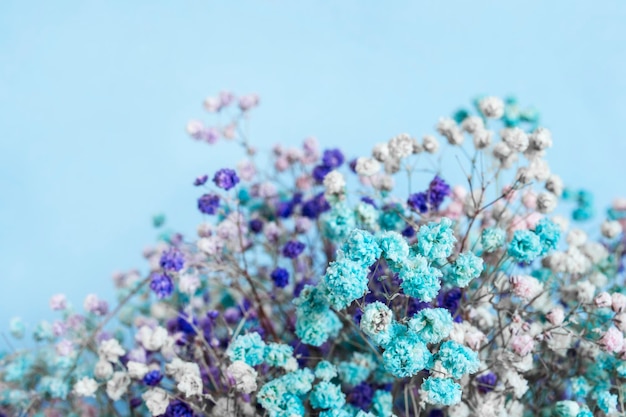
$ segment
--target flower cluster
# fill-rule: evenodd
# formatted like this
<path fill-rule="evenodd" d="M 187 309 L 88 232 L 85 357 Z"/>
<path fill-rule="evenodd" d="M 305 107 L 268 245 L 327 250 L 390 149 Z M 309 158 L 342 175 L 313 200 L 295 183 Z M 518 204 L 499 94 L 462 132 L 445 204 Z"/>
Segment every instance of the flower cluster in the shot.
<path fill-rule="evenodd" d="M 246 157 L 239 164 L 200 174 L 192 184 L 202 188 L 195 204 L 202 219 L 194 237 L 163 231 L 165 217 L 155 218 L 154 225 L 162 232 L 158 243 L 144 252 L 147 267 L 113 275 L 119 299 L 115 309 L 93 293 L 77 309 L 60 293 L 49 301 L 57 318 L 39 323 L 33 333 L 37 348 L 5 351 L 0 356 L 0 415 L 39 416 L 147 415 L 158 416 L 272 417 L 545 416 L 583 417 L 623 415 L 626 380 L 626 291 L 624 287 L 626 200 L 617 199 L 597 230 L 583 231 L 581 222 L 593 217 L 593 200 L 590 192 L 568 190 L 544 158 L 553 141 L 549 130 L 539 126 L 538 112 L 520 106 L 513 98 L 479 97 L 472 107 L 440 119 L 432 133 L 418 139 L 404 132 L 374 146 L 368 155 L 348 155 L 338 148 L 322 149 L 315 138 L 308 138 L 299 146 L 273 146 L 269 168 L 263 166 L 240 125 L 259 102 L 257 95 L 239 97 L 225 91 L 204 101 L 205 110 L 231 122 L 223 125 L 191 121 L 186 129 L 193 138 L 214 144 L 220 137 L 240 142 Z M 452 185 L 439 167 L 444 148 L 467 176 L 465 185 Z M 9 324 L 15 339 L 26 338 L 26 325 L 17 318 Z M 559 212 L 559 200 L 576 202 L 571 221 Z"/>

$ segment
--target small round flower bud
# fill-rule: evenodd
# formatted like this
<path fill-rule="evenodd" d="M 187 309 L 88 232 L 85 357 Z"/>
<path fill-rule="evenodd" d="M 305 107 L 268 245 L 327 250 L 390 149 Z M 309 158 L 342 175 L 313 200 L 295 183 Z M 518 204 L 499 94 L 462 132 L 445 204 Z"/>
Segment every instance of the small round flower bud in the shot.
<path fill-rule="evenodd" d="M 432 154 L 437 152 L 439 148 L 439 143 L 437 139 L 433 136 L 431 135 L 425 135 L 422 141 L 423 147 L 425 151 Z"/>
<path fill-rule="evenodd" d="M 537 195 L 537 208 L 540 213 L 548 213 L 553 211 L 556 207 L 558 202 L 556 197 L 553 193 L 544 192 Z"/>
<path fill-rule="evenodd" d="M 612 221 L 606 220 L 601 227 L 601 232 L 603 236 L 609 239 L 612 239 L 618 236 L 622 232 L 622 228 L 621 224 L 617 221 Z"/>

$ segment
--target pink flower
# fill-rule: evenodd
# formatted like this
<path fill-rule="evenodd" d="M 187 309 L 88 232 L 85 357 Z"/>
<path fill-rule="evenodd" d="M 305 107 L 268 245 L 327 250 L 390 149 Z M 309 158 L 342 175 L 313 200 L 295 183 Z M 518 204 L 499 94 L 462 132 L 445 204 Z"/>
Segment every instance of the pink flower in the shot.
<path fill-rule="evenodd" d="M 534 348 L 534 341 L 532 337 L 528 335 L 524 334 L 525 335 L 520 335 L 514 336 L 512 340 L 511 345 L 515 353 L 521 356 L 525 356 L 532 352 Z"/>
<path fill-rule="evenodd" d="M 204 100 L 203 105 L 206 111 L 212 113 L 218 112 L 221 108 L 221 102 L 219 98 L 213 97 L 208 97 Z"/>
<path fill-rule="evenodd" d="M 557 326 L 563 323 L 564 319 L 564 313 L 563 309 L 559 307 L 554 307 L 556 308 L 551 309 L 546 315 L 547 320 L 552 324 L 556 326 Z"/>
<path fill-rule="evenodd" d="M 617 312 L 621 312 L 625 310 L 626 308 L 626 296 L 620 293 L 613 293 L 611 297 L 612 297 L 611 308 L 612 306 L 613 311 Z"/>
<path fill-rule="evenodd" d="M 532 212 L 525 219 L 527 227 L 526 228 L 530 229 L 534 229 L 537 224 L 543 217 L 544 216 L 537 212 Z"/>
<path fill-rule="evenodd" d="M 240 177 L 244 181 L 251 181 L 257 173 L 256 168 L 252 161 L 246 159 L 239 162 L 237 166 L 237 171 Z"/>
<path fill-rule="evenodd" d="M 538 296 L 542 292 L 543 288 L 542 284 L 535 278 L 531 276 L 525 275 L 517 275 L 510 278 L 511 287 L 514 294 L 521 298 L 525 300 L 531 300 Z"/>
<path fill-rule="evenodd" d="M 612 299 L 611 295 L 607 292 L 602 292 L 596 296 L 594 300 L 594 304 L 598 307 L 600 308 L 609 307 L 612 305 Z"/>
<path fill-rule="evenodd" d="M 231 140 L 235 138 L 236 136 L 236 124 L 232 123 L 227 125 L 222 129 L 222 136 L 226 139 Z"/>
<path fill-rule="evenodd" d="M 54 311 L 56 311 L 65 310 L 67 306 L 67 302 L 66 297 L 64 294 L 56 294 L 51 297 L 49 302 L 50 304 L 50 308 Z"/>
<path fill-rule="evenodd" d="M 274 164 L 276 170 L 280 172 L 283 172 L 288 169 L 290 165 L 289 161 L 286 156 L 281 156 L 276 159 L 276 160 Z"/>
<path fill-rule="evenodd" d="M 532 191 L 528 191 L 523 194 L 522 198 L 522 202 L 525 207 L 532 210 L 536 209 L 537 195 Z"/>
<path fill-rule="evenodd" d="M 621 351 L 624 346 L 624 337 L 622 332 L 615 327 L 611 327 L 602 337 L 600 340 L 600 344 L 603 345 L 605 350 L 609 352 L 617 352 Z"/>
<path fill-rule="evenodd" d="M 313 185 L 313 181 L 311 177 L 307 175 L 302 175 L 296 179 L 296 184 L 297 188 L 303 191 L 309 190 Z"/>

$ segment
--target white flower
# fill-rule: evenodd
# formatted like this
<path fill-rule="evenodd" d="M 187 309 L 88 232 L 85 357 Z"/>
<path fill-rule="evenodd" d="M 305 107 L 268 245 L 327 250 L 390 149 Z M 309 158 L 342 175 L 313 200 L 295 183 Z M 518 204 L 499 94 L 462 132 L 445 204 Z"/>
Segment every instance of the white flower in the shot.
<path fill-rule="evenodd" d="M 166 411 L 169 404 L 169 397 L 166 391 L 160 388 L 153 388 L 142 394 L 142 398 L 145 402 L 146 406 L 150 412 L 154 416 L 159 416 L 165 414 Z"/>
<path fill-rule="evenodd" d="M 484 130 L 485 126 L 482 118 L 478 116 L 469 116 L 464 119 L 461 123 L 461 129 L 466 132 L 470 134 L 474 134 L 479 131 Z"/>
<path fill-rule="evenodd" d="M 187 374 L 194 374 L 200 377 L 200 370 L 198 364 L 191 362 L 186 362 L 176 357 L 170 363 L 165 366 L 166 373 L 170 376 L 172 376 L 175 381 L 180 381 L 183 376 Z"/>
<path fill-rule="evenodd" d="M 211 416 L 216 417 L 240 417 L 235 414 L 236 406 L 231 399 L 225 398 L 223 397 L 218 399 L 212 410 Z"/>
<path fill-rule="evenodd" d="M 468 406 L 463 402 L 461 402 L 448 408 L 448 413 L 449 417 L 470 417 L 470 410 Z"/>
<path fill-rule="evenodd" d="M 396 159 L 401 159 L 410 156 L 413 152 L 413 141 L 409 134 L 404 133 L 396 136 L 390 139 L 388 146 L 390 156 Z"/>
<path fill-rule="evenodd" d="M 433 136 L 431 135 L 426 135 L 423 137 L 422 144 L 425 151 L 432 154 L 437 152 L 439 148 L 439 143 L 437 139 Z"/>
<path fill-rule="evenodd" d="M 82 397 L 93 397 L 98 387 L 97 383 L 93 378 L 83 377 L 74 384 L 73 390 L 76 395 Z"/>
<path fill-rule="evenodd" d="M 536 202 L 537 206 L 537 210 L 541 213 L 548 213 L 553 211 L 556 207 L 558 202 L 557 198 L 554 194 L 547 192 L 542 192 L 537 196 L 537 200 Z"/>
<path fill-rule="evenodd" d="M 119 357 L 124 355 L 125 351 L 116 339 L 112 338 L 104 341 L 99 345 L 98 351 L 99 357 L 106 360 L 110 362 L 116 362 L 119 358 Z"/>
<path fill-rule="evenodd" d="M 326 195 L 338 195 L 343 193 L 345 188 L 346 184 L 345 180 L 342 174 L 338 170 L 333 170 L 326 175 L 323 180 L 323 184 L 325 188 Z"/>
<path fill-rule="evenodd" d="M 394 181 L 392 176 L 388 175 L 379 175 L 372 177 L 372 184 L 374 188 L 380 191 L 391 191 L 394 186 Z"/>
<path fill-rule="evenodd" d="M 100 379 L 106 379 L 110 378 L 113 373 L 113 367 L 110 362 L 101 358 L 96 364 L 94 370 L 94 376 Z"/>
<path fill-rule="evenodd" d="M 495 97 L 484 97 L 479 102 L 479 108 L 483 115 L 488 118 L 499 119 L 503 116 L 504 112 L 504 103 L 501 98 Z"/>
<path fill-rule="evenodd" d="M 582 303 L 590 303 L 593 299 L 596 290 L 595 286 L 588 281 L 580 281 L 575 286 L 577 293 L 577 300 Z"/>
<path fill-rule="evenodd" d="M 144 348 L 149 351 L 158 351 L 163 345 L 168 336 L 167 330 L 163 327 L 159 326 L 153 329 L 148 326 L 142 326 L 136 335 L 136 337 L 141 343 Z"/>
<path fill-rule="evenodd" d="M 524 152 L 527 148 L 529 144 L 529 140 L 527 134 L 521 129 L 516 127 L 514 128 L 507 128 L 502 130 L 500 134 L 503 140 L 513 151 L 520 152 Z"/>
<path fill-rule="evenodd" d="M 540 181 L 545 181 L 549 178 L 550 174 L 550 169 L 547 161 L 537 158 L 530 161 L 529 168 L 534 178 Z"/>
<path fill-rule="evenodd" d="M 540 281 L 533 277 L 528 275 L 516 275 L 511 277 L 510 281 L 512 288 L 513 293 L 519 297 L 525 300 L 529 301 L 533 299 L 539 295 L 543 290 L 543 286 Z"/>
<path fill-rule="evenodd" d="M 380 163 L 374 158 L 363 157 L 358 158 L 356 163 L 355 170 L 359 175 L 366 176 L 370 176 L 375 174 L 380 171 Z"/>
<path fill-rule="evenodd" d="M 202 133 L 204 129 L 204 127 L 203 123 L 197 120 L 191 120 L 187 123 L 186 128 L 186 130 L 189 135 L 195 138 L 200 138 Z"/>
<path fill-rule="evenodd" d="M 567 243 L 571 246 L 578 247 L 582 246 L 587 240 L 587 233 L 580 229 L 571 229 L 568 234 L 566 238 Z"/>
<path fill-rule="evenodd" d="M 118 401 L 126 391 L 131 382 L 130 377 L 124 372 L 118 371 L 114 373 L 112 378 L 107 382 L 106 391 L 108 396 L 114 401 Z"/>
<path fill-rule="evenodd" d="M 424 151 L 424 147 L 419 142 L 416 138 L 412 138 L 413 148 L 412 153 L 414 154 L 418 154 Z"/>
<path fill-rule="evenodd" d="M 558 175 L 552 174 L 547 179 L 545 183 L 545 188 L 549 191 L 556 195 L 557 197 L 561 196 L 563 192 L 564 186 L 562 179 Z"/>
<path fill-rule="evenodd" d="M 376 159 L 377 161 L 382 162 L 386 161 L 390 156 L 390 153 L 389 148 L 387 143 L 380 143 L 375 145 L 372 151 L 372 157 Z"/>
<path fill-rule="evenodd" d="M 398 159 L 391 157 L 384 161 L 384 169 L 387 174 L 394 174 L 400 171 L 401 167 L 401 161 Z"/>
<path fill-rule="evenodd" d="M 493 154 L 496 158 L 502 162 L 505 161 L 511 157 L 513 153 L 513 151 L 509 146 L 509 145 L 504 142 L 499 142 L 494 146 L 493 150 Z"/>
<path fill-rule="evenodd" d="M 489 130 L 483 129 L 479 129 L 473 133 L 473 138 L 474 146 L 478 149 L 484 149 L 491 145 L 492 142 L 493 132 Z"/>
<path fill-rule="evenodd" d="M 542 127 L 538 127 L 535 131 L 530 134 L 529 139 L 529 145 L 532 150 L 541 151 L 551 147 L 552 145 L 552 141 L 551 132 L 547 129 Z"/>
<path fill-rule="evenodd" d="M 188 397 L 201 394 L 203 385 L 201 379 L 199 375 L 192 372 L 184 374 L 180 379 L 179 383 L 177 384 L 177 388 Z"/>
<path fill-rule="evenodd" d="M 437 131 L 448 140 L 451 145 L 459 145 L 463 143 L 464 139 L 463 133 L 461 131 L 454 120 L 450 118 L 441 118 L 438 123 L 436 127 Z"/>
<path fill-rule="evenodd" d="M 257 376 L 257 372 L 250 366 L 243 361 L 237 360 L 232 363 L 227 369 L 227 371 L 234 379 L 236 384 L 235 386 L 237 390 L 248 394 L 254 392 L 257 388 L 257 384 L 256 380 Z"/>
<path fill-rule="evenodd" d="M 131 378 L 137 379 L 141 379 L 147 374 L 149 370 L 147 365 L 141 362 L 129 361 L 126 366 L 127 366 L 128 373 Z"/>
<path fill-rule="evenodd" d="M 189 274 L 182 274 L 179 279 L 179 290 L 184 293 L 189 295 L 193 295 L 200 286 L 201 284 L 198 276 Z"/>
<path fill-rule="evenodd" d="M 601 232 L 603 236 L 609 239 L 612 239 L 618 236 L 622 232 L 622 228 L 621 224 L 617 221 L 612 221 L 606 220 L 601 227 Z"/>
<path fill-rule="evenodd" d="M 581 247 L 582 251 L 587 258 L 594 264 L 596 264 L 607 258 L 609 255 L 608 251 L 603 245 L 598 242 L 594 242 L 588 241 Z"/>
<path fill-rule="evenodd" d="M 509 370 L 504 374 L 504 378 L 509 386 L 513 389 L 515 397 L 519 399 L 525 394 L 528 389 L 528 384 L 527 380 L 518 373 L 514 371 Z"/>

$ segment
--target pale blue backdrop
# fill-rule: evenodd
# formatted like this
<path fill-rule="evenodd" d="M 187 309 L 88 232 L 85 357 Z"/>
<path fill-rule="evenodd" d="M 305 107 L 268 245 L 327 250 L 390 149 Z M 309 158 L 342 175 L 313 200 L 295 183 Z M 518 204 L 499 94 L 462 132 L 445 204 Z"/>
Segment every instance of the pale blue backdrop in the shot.
<path fill-rule="evenodd" d="M 15 314 L 32 323 L 47 315 L 47 299 L 54 292 L 65 292 L 77 305 L 93 290 L 111 299 L 110 275 L 114 270 L 145 266 L 140 255 L 143 247 L 156 239 L 149 220 L 154 213 L 165 212 L 172 228 L 191 234 L 200 218 L 194 206 L 198 193 L 189 183 L 197 175 L 236 160 L 233 146 L 213 148 L 191 141 L 183 131 L 187 119 L 202 116 L 201 100 L 225 87 L 241 93 L 259 92 L 263 102 L 252 121 L 253 141 L 266 146 L 275 141 L 299 141 L 307 135 L 316 135 L 323 144 L 357 145 L 365 153 L 371 145 L 405 130 L 417 135 L 430 132 L 435 121 L 479 93 L 502 95 L 515 92 L 522 102 L 537 105 L 556 142 L 548 157 L 554 170 L 570 184 L 595 189 L 600 208 L 616 194 L 626 195 L 626 142 L 623 125 L 626 114 L 626 3 L 619 1 L 439 1 L 435 2 L 311 1 L 44 1 L 1 0 L 0 11 L 0 329 Z"/>

